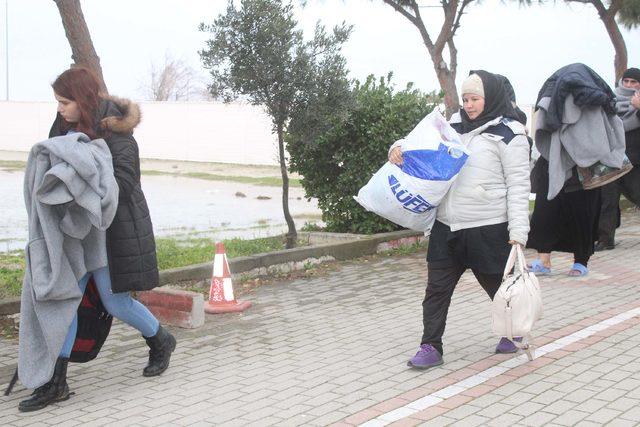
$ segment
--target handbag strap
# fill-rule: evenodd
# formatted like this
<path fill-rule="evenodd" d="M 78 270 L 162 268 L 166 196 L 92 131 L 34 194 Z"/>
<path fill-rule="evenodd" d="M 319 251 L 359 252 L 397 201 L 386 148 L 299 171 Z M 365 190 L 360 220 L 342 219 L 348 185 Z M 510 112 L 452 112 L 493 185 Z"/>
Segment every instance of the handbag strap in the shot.
<path fill-rule="evenodd" d="M 519 269 L 522 274 L 523 272 L 523 274 L 529 270 L 526 266 L 526 261 L 523 249 L 521 245 L 519 244 L 515 244 L 516 251 L 517 255 Z"/>
<path fill-rule="evenodd" d="M 511 250 L 509 256 L 506 263 L 503 275 L 503 281 L 508 276 L 514 266 L 517 257 L 515 245 L 511 247 Z"/>
<path fill-rule="evenodd" d="M 522 247 L 518 244 L 512 245 L 512 246 L 503 274 L 503 281 L 507 277 L 513 268 L 517 266 L 517 270 L 521 273 L 528 271 L 526 264 L 524 253 Z"/>

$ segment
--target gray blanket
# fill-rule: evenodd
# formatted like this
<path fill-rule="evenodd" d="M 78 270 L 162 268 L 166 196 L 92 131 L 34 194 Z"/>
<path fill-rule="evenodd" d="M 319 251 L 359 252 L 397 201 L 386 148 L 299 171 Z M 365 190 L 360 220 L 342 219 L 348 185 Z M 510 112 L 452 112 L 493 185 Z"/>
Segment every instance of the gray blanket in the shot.
<path fill-rule="evenodd" d="M 574 166 L 588 167 L 598 162 L 611 167 L 620 168 L 625 156 L 625 133 L 622 121 L 617 115 L 608 115 L 601 107 L 586 107 L 582 109 L 574 104 L 572 95 L 568 95 L 565 101 L 562 123 L 560 130 L 550 132 L 545 125 L 545 118 L 550 101 L 548 97 L 542 98 L 537 105 L 538 109 L 535 118 L 535 139 L 536 147 L 542 156 L 549 161 L 549 189 L 547 197 L 549 201 L 556 196 L 570 177 Z"/>
<path fill-rule="evenodd" d="M 631 99 L 635 93 L 635 89 L 626 88 L 622 86 L 622 82 L 620 80 L 619 86 L 615 88 L 616 100 L 616 112 L 623 122 L 625 132 L 627 132 L 640 128 L 640 117 L 636 114 L 638 110 L 631 104 Z"/>
<path fill-rule="evenodd" d="M 35 388 L 50 380 L 54 366 L 82 296 L 78 284 L 79 279 L 88 272 L 107 266 L 106 239 L 105 231 L 115 216 L 118 199 L 118 188 L 114 175 L 111 154 L 104 140 L 100 139 L 91 141 L 82 132 L 49 139 L 33 146 L 29 155 L 24 177 L 24 195 L 29 225 L 29 241 L 25 250 L 26 266 L 22 289 L 18 371 L 21 382 L 27 387 Z"/>

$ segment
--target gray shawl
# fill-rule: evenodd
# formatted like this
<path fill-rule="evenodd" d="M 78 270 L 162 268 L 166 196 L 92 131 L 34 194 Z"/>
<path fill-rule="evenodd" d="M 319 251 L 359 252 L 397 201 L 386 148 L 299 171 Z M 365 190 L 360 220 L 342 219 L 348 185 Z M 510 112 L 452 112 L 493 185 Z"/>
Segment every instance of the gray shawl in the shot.
<path fill-rule="evenodd" d="M 549 189 L 547 197 L 549 201 L 558 194 L 572 174 L 572 168 L 576 165 L 580 167 L 588 167 L 598 162 L 611 167 L 620 168 L 625 156 L 625 133 L 622 121 L 617 115 L 608 115 L 601 107 L 586 107 L 582 109 L 574 104 L 572 95 L 568 95 L 565 102 L 561 128 L 553 132 L 546 128 L 545 119 L 550 101 L 549 97 L 542 98 L 537 105 L 538 109 L 535 119 L 535 139 L 536 147 L 543 157 L 549 161 Z"/>
<path fill-rule="evenodd" d="M 626 88 L 622 86 L 622 80 L 621 80 L 615 90 L 616 98 L 616 110 L 617 114 L 623 121 L 625 133 L 639 128 L 640 128 L 640 117 L 636 114 L 638 110 L 631 104 L 631 99 L 635 93 L 635 89 Z"/>
<path fill-rule="evenodd" d="M 18 369 L 20 380 L 26 387 L 35 388 L 50 380 L 54 366 L 82 296 L 77 282 L 88 272 L 107 266 L 106 231 L 115 215 L 118 198 L 118 188 L 114 175 L 111 154 L 104 140 L 91 140 L 81 132 L 67 135 L 48 139 L 33 146 L 29 155 L 24 177 L 24 194 L 29 226 L 29 241 L 25 249 L 26 265 L 21 298 L 21 316 L 19 334 L 19 354 Z"/>

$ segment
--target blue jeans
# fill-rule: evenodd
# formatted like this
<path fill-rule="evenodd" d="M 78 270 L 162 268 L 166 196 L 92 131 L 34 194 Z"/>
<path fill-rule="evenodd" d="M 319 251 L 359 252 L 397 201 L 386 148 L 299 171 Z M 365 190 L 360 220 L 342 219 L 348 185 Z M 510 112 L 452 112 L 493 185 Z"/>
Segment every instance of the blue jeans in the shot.
<path fill-rule="evenodd" d="M 128 292 L 112 294 L 111 289 L 111 280 L 108 267 L 104 267 L 92 272 L 89 272 L 82 277 L 78 284 L 84 294 L 89 279 L 92 274 L 102 302 L 109 313 L 113 316 L 135 328 L 145 337 L 151 337 L 157 334 L 160 325 L 159 322 L 147 308 L 139 302 L 132 298 Z M 61 351 L 59 357 L 69 357 L 76 337 L 78 322 L 76 314 L 71 324 Z"/>

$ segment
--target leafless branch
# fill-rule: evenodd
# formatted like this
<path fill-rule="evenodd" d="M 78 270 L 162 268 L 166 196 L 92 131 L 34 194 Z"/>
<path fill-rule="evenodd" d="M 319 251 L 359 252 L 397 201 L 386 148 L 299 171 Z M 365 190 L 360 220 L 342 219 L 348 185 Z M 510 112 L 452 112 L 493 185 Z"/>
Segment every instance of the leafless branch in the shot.
<path fill-rule="evenodd" d="M 417 27 L 420 32 L 424 42 L 429 52 L 433 52 L 434 48 L 434 45 L 422 19 L 420 11 L 416 1 L 415 0 L 411 0 L 411 6 L 415 14 L 416 22 L 414 25 Z"/>
<path fill-rule="evenodd" d="M 460 26 L 460 21 L 465 9 L 473 0 L 463 0 L 462 4 L 461 4 L 459 9 L 454 23 L 452 27 L 451 38 L 452 40 L 457 30 Z"/>
<path fill-rule="evenodd" d="M 203 78 L 197 74 L 197 72 L 183 60 L 173 58 L 166 54 L 164 62 L 160 67 L 152 63 L 149 78 L 141 87 L 147 99 L 158 101 L 174 101 L 200 100 L 208 98 L 203 82 Z"/>
<path fill-rule="evenodd" d="M 416 18 L 416 17 L 412 15 L 405 9 L 396 1 L 392 0 L 382 0 L 386 3 L 392 7 L 399 13 L 409 20 L 413 25 L 417 25 Z"/>

